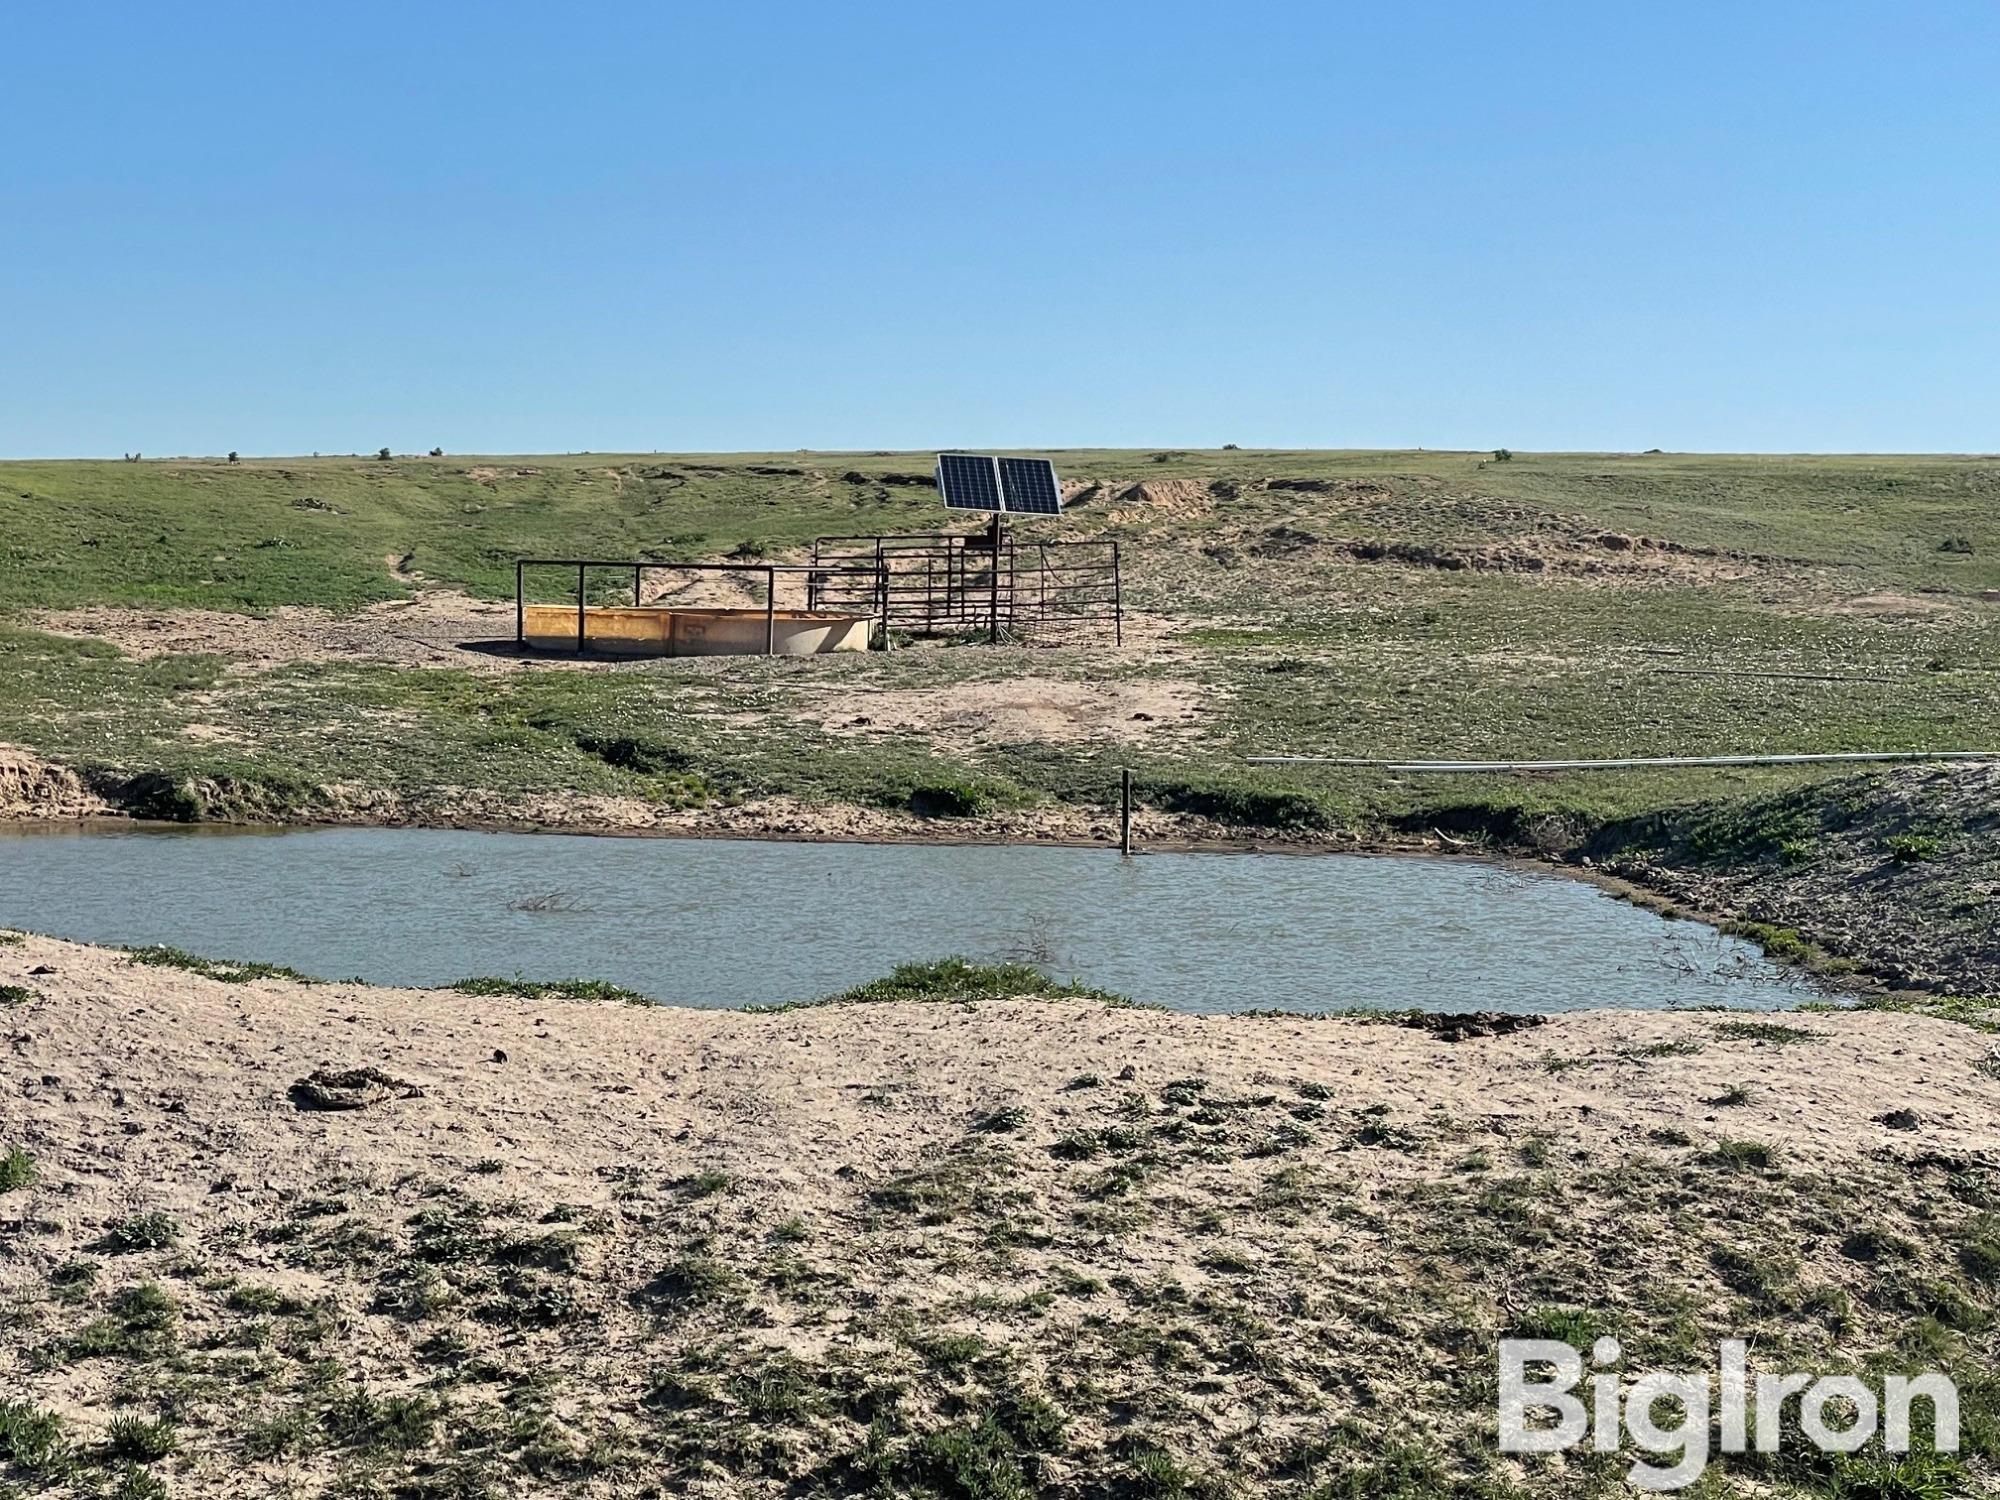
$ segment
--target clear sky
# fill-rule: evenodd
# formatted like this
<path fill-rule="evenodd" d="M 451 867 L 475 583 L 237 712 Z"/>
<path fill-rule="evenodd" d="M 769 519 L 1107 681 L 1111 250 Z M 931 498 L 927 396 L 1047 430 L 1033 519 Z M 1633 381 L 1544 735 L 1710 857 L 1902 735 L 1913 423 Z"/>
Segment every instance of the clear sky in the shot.
<path fill-rule="evenodd" d="M 1991 0 L 1185 3 L 802 3 L 14 4 L 0 32 L 0 455 L 374 450 L 514 451 L 1112 445 L 1908 450 L 2000 450 L 2000 7 Z"/>

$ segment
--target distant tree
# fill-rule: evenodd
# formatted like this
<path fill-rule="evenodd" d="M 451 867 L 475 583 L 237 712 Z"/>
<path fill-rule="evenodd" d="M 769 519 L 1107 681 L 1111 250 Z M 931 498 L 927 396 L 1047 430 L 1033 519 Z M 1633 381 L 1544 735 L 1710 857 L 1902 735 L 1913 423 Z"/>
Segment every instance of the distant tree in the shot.
<path fill-rule="evenodd" d="M 227 462 L 231 464 L 235 464 L 239 462 L 239 453 L 235 450 L 231 450 L 227 456 Z"/>
<path fill-rule="evenodd" d="M 1225 443 L 1222 447 L 1224 451 L 1239 451 L 1239 445 L 1232 443 Z"/>
<path fill-rule="evenodd" d="M 379 449 L 375 455 L 378 460 L 383 461 L 388 461 L 391 457 L 391 450 L 386 446 Z"/>
<path fill-rule="evenodd" d="M 1511 450 L 1504 448 L 1493 450 L 1493 459 L 1497 462 L 1505 462 L 1510 461 L 1514 458 Z"/>
<path fill-rule="evenodd" d="M 440 458 L 444 456 L 444 451 L 441 446 L 434 446 L 429 452 L 429 456 L 436 458 Z"/>

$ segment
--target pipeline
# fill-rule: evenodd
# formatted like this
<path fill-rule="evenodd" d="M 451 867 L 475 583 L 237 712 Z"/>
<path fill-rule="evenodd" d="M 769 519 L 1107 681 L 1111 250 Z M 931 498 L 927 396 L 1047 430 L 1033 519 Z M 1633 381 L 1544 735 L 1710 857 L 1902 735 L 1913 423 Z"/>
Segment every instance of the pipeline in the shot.
<path fill-rule="evenodd" d="M 1490 773 L 1644 768 L 1735 767 L 1806 764 L 1965 761 L 2000 761 L 2000 751 L 1978 750 L 1841 752 L 1675 757 L 1670 756 L 1528 761 L 1454 761 L 1432 760 L 1401 761 L 1377 758 L 1302 756 L 1248 756 L 1245 763 L 1259 765 L 1308 765 L 1371 769 L 1409 773 Z"/>

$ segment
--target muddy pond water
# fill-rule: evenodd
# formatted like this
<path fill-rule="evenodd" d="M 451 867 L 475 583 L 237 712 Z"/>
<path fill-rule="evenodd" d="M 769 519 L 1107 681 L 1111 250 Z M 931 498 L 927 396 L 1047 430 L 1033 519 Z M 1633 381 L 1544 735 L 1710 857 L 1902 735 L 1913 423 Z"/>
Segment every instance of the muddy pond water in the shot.
<path fill-rule="evenodd" d="M 1810 982 L 1771 963 L 1753 946 L 1692 921 L 1670 921 L 1558 875 L 1469 861 L 1358 855 L 1155 853 L 1124 860 L 1107 851 L 1042 847 L 826 844 L 388 829 L 299 830 L 274 833 L 67 827 L 0 832 L 0 924 L 101 944 L 165 944 L 208 956 L 259 959 L 325 977 L 431 987 L 474 976 L 605 979 L 672 1003 L 722 1007 L 819 997 L 881 975 L 898 963 L 949 956 L 1032 961 L 1050 972 L 1183 1011 L 1330 1010 L 1362 1006 L 1555 1012 L 1589 1007 L 1787 1006 L 1816 993 Z"/>

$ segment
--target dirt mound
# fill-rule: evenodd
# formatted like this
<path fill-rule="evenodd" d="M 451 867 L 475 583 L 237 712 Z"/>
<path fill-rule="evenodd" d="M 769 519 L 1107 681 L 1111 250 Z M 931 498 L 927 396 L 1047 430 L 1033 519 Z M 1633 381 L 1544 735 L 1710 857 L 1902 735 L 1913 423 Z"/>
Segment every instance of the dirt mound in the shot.
<path fill-rule="evenodd" d="M 1360 498 L 1382 497 L 1392 493 L 1391 487 L 1378 481 L 1362 479 L 1301 478 L 1267 478 L 1261 487 L 1270 491 L 1315 494 L 1335 494 Z"/>
<path fill-rule="evenodd" d="M 1257 556 L 1287 556 L 1318 545 L 1358 562 L 1395 564 L 1411 568 L 1454 572 L 1615 579 L 1622 582 L 1660 580 L 1718 582 L 1753 577 L 1764 571 L 1758 560 L 1744 555 L 1694 548 L 1666 541 L 1614 533 L 1569 534 L 1543 533 L 1484 543 L 1423 542 L 1380 538 L 1322 538 L 1296 527 L 1280 525 L 1265 532 L 1248 549 Z"/>
<path fill-rule="evenodd" d="M 1212 513 L 1223 494 L 1217 487 L 1199 479 L 1155 478 L 1122 485 L 1094 487 L 1079 503 L 1095 498 L 1096 489 L 1106 490 L 1111 494 L 1114 507 L 1107 517 L 1114 523 L 1137 520 L 1198 518 Z"/>
<path fill-rule="evenodd" d="M 0 744 L 0 820 L 62 819 L 99 815 L 113 811 L 111 805 L 95 793 L 75 771 L 47 761 L 25 749 Z"/>

